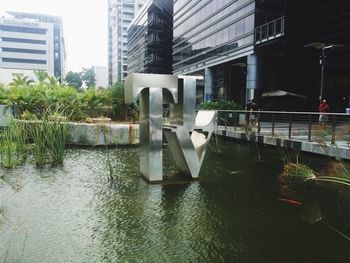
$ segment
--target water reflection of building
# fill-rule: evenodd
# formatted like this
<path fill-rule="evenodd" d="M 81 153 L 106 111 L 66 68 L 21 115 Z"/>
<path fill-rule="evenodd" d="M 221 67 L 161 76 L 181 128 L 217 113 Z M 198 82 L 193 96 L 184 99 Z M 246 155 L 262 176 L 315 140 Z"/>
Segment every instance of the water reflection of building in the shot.
<path fill-rule="evenodd" d="M 306 0 L 282 0 L 192 1 L 176 0 L 174 6 L 173 74 L 187 74 L 203 75 L 205 80 L 204 98 L 209 99 L 231 99 L 243 104 L 252 97 L 260 98 L 264 92 L 278 90 L 297 93 L 307 97 L 312 108 L 317 102 L 320 88 L 320 71 L 319 60 L 320 50 L 303 47 L 307 44 L 315 42 L 346 45 L 342 48 L 327 50 L 325 97 L 334 105 L 344 96 L 350 96 L 350 45 L 350 35 L 348 29 L 350 19 L 349 6 L 346 1 Z"/>
<path fill-rule="evenodd" d="M 41 14 L 36 14 L 10 11 L 6 13 L 0 20 L 0 82 L 9 83 L 17 73 L 35 79 L 34 70 L 42 70 L 47 71 L 49 75 L 53 75 L 61 80 L 64 74 L 65 55 L 62 20 L 60 17 Z"/>
<path fill-rule="evenodd" d="M 172 22 L 173 0 L 151 0 L 146 2 L 130 25 L 128 32 L 128 73 L 134 72 L 145 73 L 171 74 L 172 56 Z"/>

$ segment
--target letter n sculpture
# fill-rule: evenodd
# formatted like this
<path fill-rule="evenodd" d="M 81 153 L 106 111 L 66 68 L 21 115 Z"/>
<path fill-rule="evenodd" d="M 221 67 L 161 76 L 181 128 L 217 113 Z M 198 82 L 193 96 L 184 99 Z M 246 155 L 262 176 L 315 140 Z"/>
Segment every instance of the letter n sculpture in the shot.
<path fill-rule="evenodd" d="M 179 76 L 156 74 L 132 73 L 127 76 L 125 83 L 125 100 L 127 103 L 136 102 L 139 95 L 140 113 L 140 173 L 150 182 L 155 183 L 163 180 L 163 157 L 162 153 L 163 137 L 163 132 L 166 138 L 177 167 L 180 172 L 197 179 L 206 151 L 206 147 L 217 124 L 217 111 L 199 111 L 196 116 L 195 102 L 196 104 L 196 77 L 192 76 Z M 163 104 L 170 104 L 170 114 L 169 123 L 163 125 Z"/>

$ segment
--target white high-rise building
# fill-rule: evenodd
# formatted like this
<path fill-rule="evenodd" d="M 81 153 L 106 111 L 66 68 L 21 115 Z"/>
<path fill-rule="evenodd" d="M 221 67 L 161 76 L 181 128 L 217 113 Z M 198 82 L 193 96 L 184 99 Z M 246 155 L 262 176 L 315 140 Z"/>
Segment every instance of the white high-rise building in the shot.
<path fill-rule="evenodd" d="M 127 73 L 127 30 L 128 26 L 134 17 L 135 15 L 135 10 L 139 9 L 146 0 L 108 0 L 108 62 L 108 77 L 109 85 L 123 80 Z"/>
<path fill-rule="evenodd" d="M 96 88 L 104 88 L 108 87 L 108 71 L 106 67 L 100 66 L 95 65 L 94 67 L 93 65 L 93 70 L 95 74 L 95 75 L 96 85 L 95 83 Z"/>
<path fill-rule="evenodd" d="M 61 80 L 64 76 L 65 54 L 62 20 L 60 17 L 40 14 L 36 14 L 17 12 L 6 12 L 6 14 L 0 18 L 0 82 L 4 83 L 8 83 L 14 78 L 17 73 L 34 79 L 34 70 L 46 70 L 48 74 L 56 77 Z"/>

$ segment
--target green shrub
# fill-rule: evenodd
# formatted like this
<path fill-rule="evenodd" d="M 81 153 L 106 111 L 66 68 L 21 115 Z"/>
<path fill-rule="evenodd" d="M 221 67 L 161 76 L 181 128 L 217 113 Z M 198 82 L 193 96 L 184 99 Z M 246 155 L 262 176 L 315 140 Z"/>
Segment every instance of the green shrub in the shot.
<path fill-rule="evenodd" d="M 83 93 L 82 94 L 81 98 L 84 112 L 90 117 L 98 117 L 103 116 L 108 117 L 112 116 L 112 98 L 109 93 L 109 91 L 104 89 L 100 90 L 96 90 L 95 88 L 89 88 Z"/>
<path fill-rule="evenodd" d="M 203 110 L 242 110 L 243 108 L 241 105 L 232 101 L 222 100 L 218 100 L 220 101 L 213 101 L 205 102 L 201 103 L 199 108 Z"/>
<path fill-rule="evenodd" d="M 56 112 L 72 121 L 83 121 L 88 117 L 108 117 L 114 120 L 122 120 L 135 119 L 138 113 L 138 108 L 124 103 L 124 88 L 122 84 L 118 83 L 107 89 L 101 89 L 89 88 L 85 90 L 78 90 L 73 87 L 59 84 L 54 77 L 43 77 L 40 82 L 35 84 L 29 83 L 27 79 L 19 77 L 15 79 L 8 87 L 0 86 L 0 103 L 13 107 L 19 118 L 27 119 L 39 119 L 48 112 Z"/>

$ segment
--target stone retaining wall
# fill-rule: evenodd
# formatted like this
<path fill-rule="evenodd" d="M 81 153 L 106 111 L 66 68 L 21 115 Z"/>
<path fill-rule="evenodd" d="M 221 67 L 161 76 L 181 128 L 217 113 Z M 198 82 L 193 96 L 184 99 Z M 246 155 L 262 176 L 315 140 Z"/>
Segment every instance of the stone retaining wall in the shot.
<path fill-rule="evenodd" d="M 128 124 L 106 123 L 76 123 L 68 122 L 68 144 L 82 145 L 86 146 L 91 145 L 91 146 L 106 145 L 132 145 L 139 144 L 139 124 Z"/>

